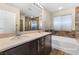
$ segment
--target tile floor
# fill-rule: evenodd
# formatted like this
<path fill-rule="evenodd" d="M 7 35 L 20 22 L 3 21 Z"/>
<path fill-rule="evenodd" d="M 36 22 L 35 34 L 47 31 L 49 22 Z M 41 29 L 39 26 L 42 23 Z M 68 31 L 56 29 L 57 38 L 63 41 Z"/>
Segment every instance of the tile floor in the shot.
<path fill-rule="evenodd" d="M 70 55 L 62 51 L 56 49 L 52 49 L 52 52 L 51 50 L 50 55 Z"/>

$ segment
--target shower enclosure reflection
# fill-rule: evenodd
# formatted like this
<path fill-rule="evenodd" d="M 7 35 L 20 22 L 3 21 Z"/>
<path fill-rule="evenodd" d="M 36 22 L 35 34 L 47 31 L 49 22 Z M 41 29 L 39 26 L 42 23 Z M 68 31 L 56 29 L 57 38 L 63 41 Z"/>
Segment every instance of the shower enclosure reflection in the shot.
<path fill-rule="evenodd" d="M 35 30 L 38 30 L 39 28 L 39 17 L 33 17 L 35 18 L 27 17 L 25 15 L 24 19 L 20 19 L 20 29 L 21 33 L 23 31 Z"/>

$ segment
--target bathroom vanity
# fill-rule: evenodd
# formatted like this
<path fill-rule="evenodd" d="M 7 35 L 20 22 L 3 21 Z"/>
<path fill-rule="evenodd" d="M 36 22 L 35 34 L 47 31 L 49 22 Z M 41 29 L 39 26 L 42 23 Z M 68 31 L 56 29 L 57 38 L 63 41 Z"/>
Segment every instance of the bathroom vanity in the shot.
<path fill-rule="evenodd" d="M 5 38 L 0 39 L 0 54 L 3 55 L 46 55 L 50 53 L 51 49 L 51 33 L 47 32 L 43 32 L 37 33 L 39 32 L 35 33 L 26 33 L 28 34 L 25 33 L 20 36 L 16 37 L 18 36 L 16 36 Z"/>

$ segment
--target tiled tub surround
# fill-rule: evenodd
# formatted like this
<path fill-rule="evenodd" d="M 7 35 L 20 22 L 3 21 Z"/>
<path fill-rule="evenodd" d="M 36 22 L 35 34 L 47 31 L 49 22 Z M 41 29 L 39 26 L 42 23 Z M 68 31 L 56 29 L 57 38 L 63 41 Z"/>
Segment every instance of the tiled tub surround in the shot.
<path fill-rule="evenodd" d="M 79 55 L 79 50 L 78 52 L 79 48 L 79 44 L 75 38 L 64 37 L 58 36 L 53 36 L 52 34 L 52 49 L 56 49 L 64 52 L 72 55 Z"/>
<path fill-rule="evenodd" d="M 29 33 L 25 32 L 28 34 L 23 34 L 20 36 L 14 36 L 2 38 L 0 38 L 0 52 L 4 51 L 11 48 L 15 47 L 24 43 L 34 40 L 43 36 L 51 34 L 50 32 L 42 32 L 36 31 L 34 32 L 33 30 L 33 34 L 31 31 L 30 33 L 28 32 Z"/>
<path fill-rule="evenodd" d="M 55 35 L 65 37 L 75 38 L 75 31 L 69 31 L 71 32 L 67 31 L 52 31 L 52 34 Z"/>
<path fill-rule="evenodd" d="M 76 12 L 75 15 L 76 16 L 75 19 L 75 26 L 76 34 L 75 32 L 76 36 L 75 34 L 77 40 L 79 41 L 79 7 L 77 7 L 75 11 Z"/>

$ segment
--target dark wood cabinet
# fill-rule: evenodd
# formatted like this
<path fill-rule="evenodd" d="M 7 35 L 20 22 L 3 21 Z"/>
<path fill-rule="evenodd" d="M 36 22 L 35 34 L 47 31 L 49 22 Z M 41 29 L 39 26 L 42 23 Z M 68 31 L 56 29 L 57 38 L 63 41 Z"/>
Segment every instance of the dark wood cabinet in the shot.
<path fill-rule="evenodd" d="M 51 35 L 48 35 L 44 37 L 39 40 L 38 41 L 38 54 L 41 55 L 46 55 L 50 53 L 51 49 Z"/>
<path fill-rule="evenodd" d="M 51 49 L 51 35 L 47 35 L 47 36 L 42 37 L 38 39 L 25 43 L 21 45 L 15 47 L 7 50 L 0 53 L 0 55 L 46 55 L 50 53 Z"/>
<path fill-rule="evenodd" d="M 5 55 L 25 55 L 29 54 L 29 48 L 28 50 L 29 44 L 30 43 L 27 43 L 23 44 L 19 46 L 12 48 L 3 52 Z"/>
<path fill-rule="evenodd" d="M 38 40 L 34 40 L 34 41 L 29 42 L 29 48 L 28 46 L 29 51 L 29 55 L 36 55 L 38 52 Z"/>
<path fill-rule="evenodd" d="M 44 37 L 43 37 L 39 39 L 38 42 L 38 53 L 39 55 L 44 54 L 45 42 L 45 41 Z"/>
<path fill-rule="evenodd" d="M 45 37 L 45 49 L 44 47 L 45 51 L 44 49 L 45 52 L 43 53 L 48 54 L 49 54 L 51 50 L 51 36 L 49 35 Z"/>

